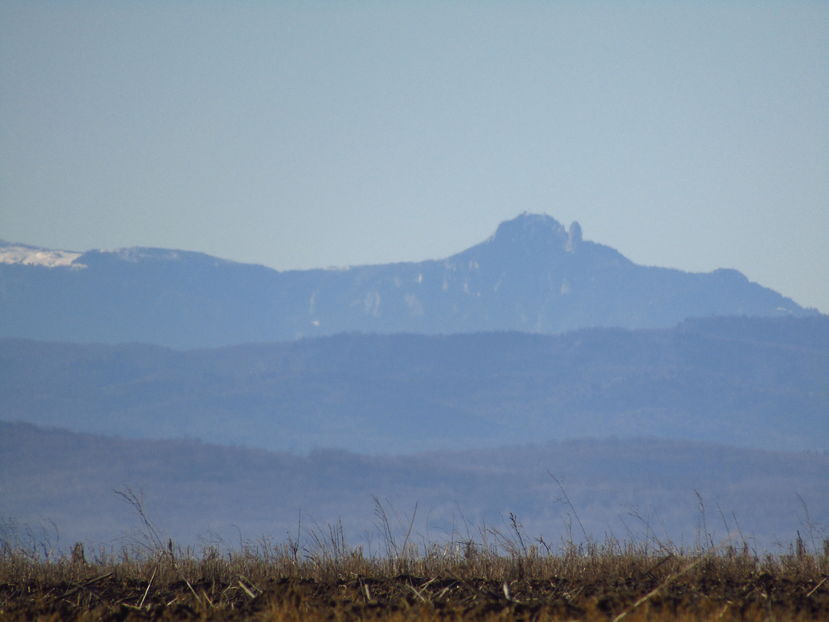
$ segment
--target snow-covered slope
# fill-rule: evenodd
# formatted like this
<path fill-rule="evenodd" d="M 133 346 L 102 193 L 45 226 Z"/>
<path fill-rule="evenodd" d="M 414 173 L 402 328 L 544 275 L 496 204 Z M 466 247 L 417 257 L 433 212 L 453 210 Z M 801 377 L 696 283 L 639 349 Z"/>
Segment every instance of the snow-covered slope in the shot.
<path fill-rule="evenodd" d="M 22 244 L 14 244 L 0 241 L 0 263 L 9 264 L 19 264 L 51 268 L 71 266 L 77 268 L 86 267 L 81 264 L 74 264 L 75 260 L 83 254 L 79 252 L 53 249 L 49 249 Z"/>

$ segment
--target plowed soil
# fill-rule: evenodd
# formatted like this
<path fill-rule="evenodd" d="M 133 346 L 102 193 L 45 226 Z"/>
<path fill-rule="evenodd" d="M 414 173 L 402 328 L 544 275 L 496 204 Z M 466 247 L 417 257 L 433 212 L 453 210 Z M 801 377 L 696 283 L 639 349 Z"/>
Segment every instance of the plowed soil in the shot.
<path fill-rule="evenodd" d="M 431 577 L 402 574 L 394 576 L 355 576 L 326 579 L 278 576 L 250 579 L 243 575 L 161 581 L 151 574 L 145 579 L 119 577 L 118 569 L 98 574 L 93 566 L 78 581 L 55 581 L 33 577 L 0 583 L 0 620 L 344 620 L 716 620 L 829 620 L 829 583 L 826 575 L 809 573 L 799 578 L 758 571 L 735 577 L 715 569 L 663 576 L 645 572 L 622 576 L 597 576 L 578 579 L 552 576 L 543 579 L 521 578 L 500 581 L 452 574 Z"/>

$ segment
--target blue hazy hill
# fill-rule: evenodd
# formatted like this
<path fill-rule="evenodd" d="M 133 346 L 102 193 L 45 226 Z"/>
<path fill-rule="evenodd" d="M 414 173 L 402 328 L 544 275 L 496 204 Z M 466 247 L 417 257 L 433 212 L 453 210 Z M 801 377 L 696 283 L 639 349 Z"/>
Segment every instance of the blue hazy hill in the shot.
<path fill-rule="evenodd" d="M 714 318 L 685 321 L 671 330 L 584 329 L 556 336 L 509 332 L 437 336 L 346 334 L 288 342 L 181 351 L 159 346 L 52 343 L 12 339 L 0 340 L 0 418 L 89 432 L 145 438 L 191 437 L 217 443 L 233 443 L 279 450 L 306 450 L 323 446 L 370 453 L 480 447 L 591 436 L 654 437 L 725 443 L 738 446 L 786 450 L 829 449 L 829 316 L 801 318 Z"/>
<path fill-rule="evenodd" d="M 383 544 L 372 498 L 381 499 L 392 520 L 392 527 L 403 539 L 409 517 L 415 518 L 413 539 L 418 543 L 466 539 L 483 527 L 509 531 L 509 512 L 517 515 L 528 538 L 542 536 L 558 550 L 563 541 L 584 539 L 573 512 L 590 537 L 600 542 L 609 535 L 624 540 L 658 540 L 693 546 L 732 537 L 730 543 L 778 552 L 800 532 L 811 550 L 818 552 L 829 516 L 828 453 L 763 451 L 681 441 L 631 440 L 584 440 L 402 456 L 371 456 L 327 450 L 298 455 L 175 440 L 125 440 L 0 422 L 0 488 L 4 495 L 0 537 L 13 537 L 14 517 L 23 543 L 38 538 L 66 547 L 76 540 L 119 547 L 140 538 L 138 516 L 112 490 L 128 488 L 144 492 L 145 510 L 163 537 L 169 535 L 179 544 L 215 544 L 239 547 L 241 542 L 282 541 L 300 531 L 301 544 L 313 547 L 314 534 L 326 533 L 327 525 L 342 525 L 348 544 L 365 543 L 367 553 L 381 553 Z M 551 472 L 565 485 L 572 506 L 565 503 Z"/>
<path fill-rule="evenodd" d="M 278 271 L 261 266 L 237 263 L 194 252 L 144 248 L 79 253 L 72 261 L 49 266 L 11 260 L 10 244 L 0 245 L 0 336 L 105 343 L 141 342 L 180 347 L 205 347 L 247 342 L 286 340 L 348 332 L 441 334 L 484 331 L 514 331 L 553 333 L 588 327 L 667 328 L 689 317 L 718 315 L 801 316 L 815 313 L 727 268 L 701 274 L 635 264 L 613 249 L 584 239 L 577 222 L 567 229 L 548 215 L 524 214 L 501 224 L 490 239 L 445 259 L 322 270 Z"/>

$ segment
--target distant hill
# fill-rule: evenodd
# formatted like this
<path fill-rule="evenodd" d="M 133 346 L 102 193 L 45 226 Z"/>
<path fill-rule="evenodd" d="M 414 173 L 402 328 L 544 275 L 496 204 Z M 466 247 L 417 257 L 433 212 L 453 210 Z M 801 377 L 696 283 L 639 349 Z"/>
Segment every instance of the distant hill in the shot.
<path fill-rule="evenodd" d="M 303 456 L 181 441 L 131 441 L 0 422 L 0 542 L 18 537 L 26 545 L 56 545 L 66 550 L 78 539 L 116 547 L 142 541 L 140 523 L 132 508 L 114 493 L 114 489 L 144 491 L 144 509 L 161 534 L 183 544 L 258 545 L 264 536 L 276 544 L 301 531 L 301 555 L 314 550 L 313 533 L 327 538 L 327 526 L 341 521 L 349 544 L 364 543 L 367 553 L 386 553 L 372 497 L 380 499 L 395 532 L 405 531 L 417 503 L 412 541 L 422 548 L 425 543 L 485 537 L 498 544 L 497 532 L 514 539 L 507 514 L 516 513 L 529 545 L 540 535 L 558 551 L 565 540 L 584 541 L 579 520 L 589 536 L 602 542 L 608 535 L 623 540 L 674 542 L 690 545 L 722 542 L 729 532 L 738 548 L 744 539 L 753 549 L 778 551 L 792 543 L 798 530 L 811 550 L 820 548 L 829 519 L 829 456 L 825 453 L 789 453 L 736 449 L 719 445 L 639 439 L 548 443 L 464 452 L 447 452 L 404 457 L 367 456 L 335 451 L 319 451 Z M 568 505 L 551 473 L 562 483 L 572 505 Z"/>
<path fill-rule="evenodd" d="M 490 239 L 445 259 L 336 269 L 279 272 L 265 267 L 236 263 L 193 252 L 145 248 L 77 253 L 6 243 L 0 245 L 0 337 L 21 337 L 64 341 L 141 342 L 180 347 L 199 347 L 291 339 L 348 332 L 441 334 L 497 330 L 552 333 L 587 327 L 666 328 L 688 317 L 717 315 L 794 316 L 814 314 L 779 294 L 748 280 L 736 270 L 721 269 L 705 274 L 636 265 L 612 248 L 583 239 L 578 222 L 567 229 L 547 215 L 524 214 L 501 224 Z"/>
<path fill-rule="evenodd" d="M 801 318 L 717 318 L 690 320 L 668 330 L 587 329 L 554 336 L 520 333 L 486 333 L 443 336 L 350 334 L 288 342 L 181 351 L 150 345 L 89 345 L 0 339 L 0 418 L 91 432 L 141 438 L 187 437 L 280 450 L 338 448 L 367 453 L 409 452 L 453 448 L 470 448 L 589 436 L 654 437 L 712 442 L 756 448 L 795 450 L 829 449 L 829 316 Z"/>

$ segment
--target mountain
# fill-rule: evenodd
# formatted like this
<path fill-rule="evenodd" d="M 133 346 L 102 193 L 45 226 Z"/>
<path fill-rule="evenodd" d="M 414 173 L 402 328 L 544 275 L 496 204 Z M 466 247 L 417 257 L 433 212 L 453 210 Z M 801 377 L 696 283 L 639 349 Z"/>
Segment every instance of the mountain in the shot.
<path fill-rule="evenodd" d="M 589 436 L 650 436 L 780 450 L 829 450 L 829 316 L 799 318 L 718 318 L 689 320 L 670 330 L 586 329 L 553 336 L 521 333 L 481 333 L 441 336 L 348 334 L 288 342 L 181 351 L 152 345 L 92 345 L 0 339 L 0 419 L 139 438 L 187 437 L 273 449 L 303 451 L 322 447 L 374 453 L 480 447 Z"/>
<path fill-rule="evenodd" d="M 800 533 L 812 551 L 821 546 L 821 527 L 829 523 L 829 456 L 825 453 L 790 453 L 739 449 L 719 445 L 639 439 L 548 443 L 462 452 L 445 452 L 402 457 L 368 456 L 336 451 L 317 451 L 303 456 L 182 441 L 133 441 L 0 422 L 0 543 L 20 539 L 23 547 L 56 545 L 67 549 L 77 540 L 117 547 L 142 541 L 139 517 L 113 490 L 143 492 L 144 509 L 164 539 L 169 535 L 181 544 L 221 544 L 238 548 L 241 543 L 282 542 L 300 530 L 301 551 L 313 552 L 315 534 L 327 540 L 327 525 L 342 524 L 348 544 L 364 543 L 369 554 L 386 552 L 372 497 L 380 500 L 395 532 L 405 531 L 414 512 L 413 540 L 420 548 L 426 543 L 479 538 L 484 527 L 514 537 L 507 516 L 515 512 L 529 541 L 541 535 L 557 550 L 567 539 L 583 540 L 577 517 L 589 536 L 600 541 L 611 534 L 621 540 L 672 540 L 677 544 L 719 543 L 730 531 L 738 548 L 744 539 L 755 550 L 779 551 Z M 561 490 L 550 474 L 562 483 L 572 505 L 563 502 Z M 495 544 L 502 542 L 495 531 L 484 533 Z"/>
<path fill-rule="evenodd" d="M 145 248 L 73 253 L 4 243 L 0 248 L 0 336 L 70 341 L 115 343 L 141 342 L 180 347 L 205 347 L 247 342 L 286 340 L 346 332 L 442 334 L 483 331 L 515 331 L 554 333 L 586 327 L 667 328 L 688 317 L 717 315 L 796 316 L 814 314 L 775 292 L 749 281 L 736 270 L 720 269 L 710 273 L 688 273 L 677 270 L 636 265 L 608 246 L 584 240 L 578 222 L 566 229 L 550 216 L 525 213 L 500 225 L 490 239 L 443 260 L 330 269 L 279 272 L 265 267 L 236 263 L 193 252 Z"/>

